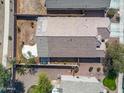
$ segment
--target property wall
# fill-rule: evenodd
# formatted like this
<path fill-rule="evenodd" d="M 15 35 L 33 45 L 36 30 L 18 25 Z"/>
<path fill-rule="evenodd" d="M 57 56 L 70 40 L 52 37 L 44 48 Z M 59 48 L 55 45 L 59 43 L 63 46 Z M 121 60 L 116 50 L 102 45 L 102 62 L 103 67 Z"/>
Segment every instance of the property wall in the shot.
<path fill-rule="evenodd" d="M 50 14 L 80 14 L 86 17 L 104 17 L 105 12 L 103 11 L 105 10 L 83 10 L 81 9 L 75 10 L 71 9 L 73 10 L 65 9 L 66 10 L 57 9 L 59 10 L 54 9 L 56 10 L 52 9 L 47 9 L 47 13 Z"/>
<path fill-rule="evenodd" d="M 100 63 L 101 62 L 101 58 L 100 57 L 96 57 L 92 58 L 94 57 L 90 58 L 90 57 L 85 58 L 81 57 L 83 58 L 69 57 L 54 57 L 48 58 L 44 57 L 40 57 L 40 63 L 44 64 L 48 64 L 48 62 L 53 62 L 51 63 L 58 62 L 63 62 L 76 63 L 80 62 L 81 63 Z"/>
<path fill-rule="evenodd" d="M 95 58 L 87 58 L 89 57 L 85 58 L 81 57 L 83 58 L 70 58 L 72 57 L 68 58 L 67 57 L 65 58 L 50 58 L 50 61 L 53 62 L 78 62 L 79 61 L 81 63 L 99 63 L 100 62 L 100 58 L 99 57 L 97 58 L 93 57 Z"/>

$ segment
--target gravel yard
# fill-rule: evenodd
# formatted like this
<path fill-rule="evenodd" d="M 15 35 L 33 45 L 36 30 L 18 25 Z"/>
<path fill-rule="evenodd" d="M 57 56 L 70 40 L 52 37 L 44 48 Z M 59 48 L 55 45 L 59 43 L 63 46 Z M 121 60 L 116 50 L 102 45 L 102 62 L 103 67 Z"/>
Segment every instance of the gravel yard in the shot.
<path fill-rule="evenodd" d="M 17 37 L 16 41 L 17 39 L 16 50 L 16 54 L 17 60 L 21 60 L 22 54 L 21 49 L 22 51 L 22 46 L 25 45 L 34 45 L 35 43 L 35 39 L 36 25 L 36 21 L 28 20 L 17 20 Z"/>
<path fill-rule="evenodd" d="M 17 13 L 22 14 L 46 14 L 46 8 L 44 6 L 44 0 L 17 0 Z"/>

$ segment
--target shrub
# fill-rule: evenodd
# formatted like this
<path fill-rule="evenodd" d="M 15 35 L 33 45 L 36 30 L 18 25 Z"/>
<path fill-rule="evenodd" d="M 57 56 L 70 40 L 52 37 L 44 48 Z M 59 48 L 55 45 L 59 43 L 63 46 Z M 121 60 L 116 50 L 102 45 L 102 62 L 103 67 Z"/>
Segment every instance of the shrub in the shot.
<path fill-rule="evenodd" d="M 79 71 L 79 67 L 75 67 L 74 70 L 75 74 L 76 73 Z"/>
<path fill-rule="evenodd" d="M 118 10 L 116 9 L 111 8 L 111 9 L 108 10 L 107 15 L 108 17 L 112 18 L 115 14 L 115 12 L 116 14 Z"/>
<path fill-rule="evenodd" d="M 2 2 L 1 0 L 1 4 L 4 4 L 3 0 Z"/>
<path fill-rule="evenodd" d="M 21 31 L 20 27 L 17 27 L 17 28 L 18 33 L 22 32 Z"/>
<path fill-rule="evenodd" d="M 89 72 L 92 72 L 93 68 L 94 67 L 90 67 L 89 70 Z"/>
<path fill-rule="evenodd" d="M 97 72 L 100 72 L 101 70 L 101 68 L 99 66 L 97 69 Z"/>
<path fill-rule="evenodd" d="M 12 36 L 7 37 L 10 39 L 8 40 L 12 40 Z"/>
<path fill-rule="evenodd" d="M 110 78 L 116 78 L 117 76 L 117 71 L 113 69 L 110 69 L 107 76 Z"/>
<path fill-rule="evenodd" d="M 31 27 L 34 28 L 34 22 L 31 22 Z"/>

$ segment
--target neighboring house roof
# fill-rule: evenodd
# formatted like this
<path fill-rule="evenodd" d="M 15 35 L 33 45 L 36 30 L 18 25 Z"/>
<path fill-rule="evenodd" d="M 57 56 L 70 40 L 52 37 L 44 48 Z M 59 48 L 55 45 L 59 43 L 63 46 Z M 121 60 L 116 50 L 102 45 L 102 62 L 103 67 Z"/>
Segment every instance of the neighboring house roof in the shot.
<path fill-rule="evenodd" d="M 87 77 L 79 76 L 78 79 L 75 75 L 74 77 L 72 76 L 65 76 L 65 75 L 61 77 L 60 89 L 61 87 L 63 92 L 64 93 L 104 93 L 105 90 L 102 84 L 94 77 Z"/>
<path fill-rule="evenodd" d="M 46 7 L 50 9 L 74 9 L 72 8 L 79 9 L 83 9 L 81 8 L 88 9 L 104 9 L 109 8 L 110 4 L 110 1 L 112 0 L 46 0 Z"/>
<path fill-rule="evenodd" d="M 108 28 L 110 24 L 110 22 L 109 18 L 103 17 L 40 17 L 38 18 L 37 27 L 36 36 L 94 36 L 98 35 L 98 31 L 97 31 L 98 29 L 96 28 Z"/>

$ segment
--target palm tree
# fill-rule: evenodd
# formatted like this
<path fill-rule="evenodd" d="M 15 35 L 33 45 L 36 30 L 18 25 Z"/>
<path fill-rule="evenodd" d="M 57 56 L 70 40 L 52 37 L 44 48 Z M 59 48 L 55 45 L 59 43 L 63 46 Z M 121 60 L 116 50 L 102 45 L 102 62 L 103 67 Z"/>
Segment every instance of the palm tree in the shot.
<path fill-rule="evenodd" d="M 25 75 L 26 73 L 26 68 L 24 67 L 20 67 L 16 68 L 15 65 L 16 67 L 16 58 L 12 58 L 14 59 L 11 59 L 9 63 L 10 63 L 10 66 L 12 70 L 13 74 L 15 74 L 15 69 L 16 71 L 19 75 Z M 13 73 L 13 71 L 14 71 L 14 72 Z"/>
<path fill-rule="evenodd" d="M 20 75 L 25 75 L 27 70 L 25 69 L 27 68 L 22 67 L 18 67 L 17 69 L 16 67 L 16 72 Z"/>
<path fill-rule="evenodd" d="M 3 67 L 0 63 L 0 87 L 6 87 L 6 85 L 8 81 L 10 78 L 10 73 L 8 72 L 9 71 L 4 68 Z"/>
<path fill-rule="evenodd" d="M 45 73 L 41 73 L 40 75 L 39 73 L 38 85 L 36 85 L 36 86 L 32 93 L 51 93 L 52 89 L 52 86 L 50 81 Z"/>

